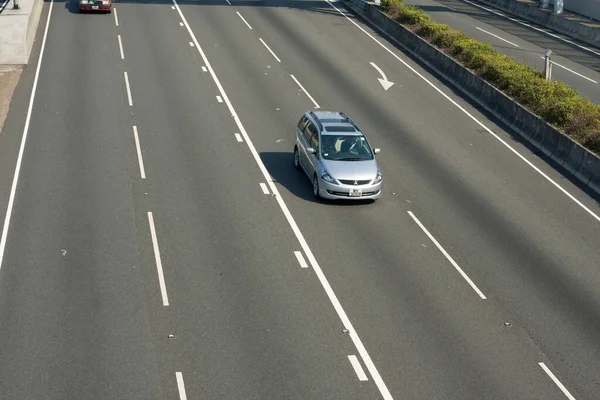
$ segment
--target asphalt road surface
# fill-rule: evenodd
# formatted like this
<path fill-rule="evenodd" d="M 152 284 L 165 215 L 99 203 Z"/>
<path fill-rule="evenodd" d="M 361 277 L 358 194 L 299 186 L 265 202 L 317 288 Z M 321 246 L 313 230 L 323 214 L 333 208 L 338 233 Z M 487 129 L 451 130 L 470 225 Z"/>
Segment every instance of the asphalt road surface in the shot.
<path fill-rule="evenodd" d="M 558 33 L 523 20 L 473 0 L 404 0 L 405 4 L 418 6 L 431 15 L 434 20 L 448 25 L 482 42 L 489 43 L 498 51 L 543 72 L 545 62 L 544 55 L 546 49 L 552 49 L 551 59 L 553 63 L 551 79 L 563 82 L 575 89 L 583 96 L 596 103 L 600 104 L 600 49 L 582 43 Z"/>
<path fill-rule="evenodd" d="M 600 260 L 598 203 L 492 121 L 468 104 L 339 4 L 322 1 L 213 1 L 199 2 L 117 2 L 112 15 L 78 14 L 75 3 L 46 2 L 30 66 L 24 71 L 0 140 L 0 221 L 4 221 L 0 255 L 0 391 L 2 400 L 81 399 L 596 399 L 600 389 Z M 385 179 L 384 196 L 375 203 L 317 202 L 312 197 L 310 182 L 293 168 L 294 128 L 303 111 L 318 108 L 344 111 L 358 123 L 381 153 L 378 159 Z M 385 91 L 373 62 L 394 85 Z"/>

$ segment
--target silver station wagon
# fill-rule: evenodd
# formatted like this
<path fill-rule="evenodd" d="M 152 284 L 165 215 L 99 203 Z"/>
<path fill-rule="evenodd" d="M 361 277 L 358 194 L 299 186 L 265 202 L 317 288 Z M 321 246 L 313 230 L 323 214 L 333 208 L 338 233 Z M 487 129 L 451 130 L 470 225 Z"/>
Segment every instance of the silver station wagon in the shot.
<path fill-rule="evenodd" d="M 368 199 L 377 199 L 381 196 L 383 180 L 374 155 L 380 152 L 378 148 L 372 149 L 360 128 L 347 116 L 343 112 L 320 111 L 311 111 L 305 113 L 298 123 L 296 130 L 296 143 L 294 149 L 294 165 L 299 170 L 303 170 L 312 182 L 314 195 L 318 198 L 355 200 Z"/>

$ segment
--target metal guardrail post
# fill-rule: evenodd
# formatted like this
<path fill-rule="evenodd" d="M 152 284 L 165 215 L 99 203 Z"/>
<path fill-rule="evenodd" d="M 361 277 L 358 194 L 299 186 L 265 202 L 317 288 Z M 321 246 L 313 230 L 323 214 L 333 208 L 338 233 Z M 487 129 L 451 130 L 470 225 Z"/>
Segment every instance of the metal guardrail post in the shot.
<path fill-rule="evenodd" d="M 20 8 L 19 5 L 19 0 L 13 0 L 13 9 L 18 10 Z"/>
<path fill-rule="evenodd" d="M 557 14 L 561 14 L 563 13 L 564 1 L 565 0 L 554 0 L 554 13 Z"/>
<path fill-rule="evenodd" d="M 546 49 L 545 54 L 545 62 L 544 73 L 545 79 L 550 80 L 551 80 L 552 64 L 550 57 L 552 53 L 552 49 Z"/>

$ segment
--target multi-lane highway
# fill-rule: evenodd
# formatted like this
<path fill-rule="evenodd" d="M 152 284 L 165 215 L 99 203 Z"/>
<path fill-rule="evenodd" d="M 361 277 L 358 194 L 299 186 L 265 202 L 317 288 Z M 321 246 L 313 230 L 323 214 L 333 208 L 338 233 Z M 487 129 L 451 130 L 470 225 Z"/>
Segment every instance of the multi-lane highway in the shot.
<path fill-rule="evenodd" d="M 453 28 L 464 32 L 471 37 L 490 44 L 498 51 L 535 68 L 540 72 L 544 71 L 544 54 L 546 49 L 552 49 L 551 59 L 553 63 L 551 78 L 565 83 L 593 102 L 600 103 L 600 50 L 574 40 L 558 33 L 541 27 L 494 9 L 475 0 L 405 0 L 406 4 L 418 6 L 425 10 L 435 20 L 449 25 Z"/>
<path fill-rule="evenodd" d="M 75 3 L 46 2 L 32 58 L 16 91 L 0 142 L 0 215 L 3 227 L 0 257 L 0 398 L 4 399 L 518 399 L 596 399 L 600 388 L 600 260 L 598 203 L 428 73 L 339 4 L 322 1 L 250 1 L 218 0 L 201 2 L 123 1 L 108 15 L 78 14 Z M 377 157 L 385 178 L 384 196 L 375 203 L 344 204 L 314 201 L 310 182 L 293 168 L 294 127 L 304 111 L 319 108 L 345 111 L 383 152 Z M 385 91 L 373 62 L 394 85 Z"/>

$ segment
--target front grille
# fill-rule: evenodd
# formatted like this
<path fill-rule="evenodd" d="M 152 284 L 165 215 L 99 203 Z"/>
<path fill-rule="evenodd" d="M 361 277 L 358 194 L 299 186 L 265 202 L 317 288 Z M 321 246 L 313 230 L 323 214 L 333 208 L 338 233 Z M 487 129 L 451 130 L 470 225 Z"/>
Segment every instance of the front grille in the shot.
<path fill-rule="evenodd" d="M 349 195 L 348 193 L 340 192 L 333 191 L 327 190 L 328 193 L 332 195 L 340 196 L 344 196 L 348 197 Z"/>
<path fill-rule="evenodd" d="M 340 196 L 349 197 L 349 193 L 345 192 L 340 192 L 327 190 L 327 192 L 331 195 Z M 363 192 L 361 197 L 366 197 L 375 195 L 379 193 L 379 191 L 375 191 L 373 192 Z M 358 196 L 354 198 L 359 198 Z"/>
<path fill-rule="evenodd" d="M 340 183 L 348 185 L 355 185 L 355 181 L 356 183 L 356 185 L 365 185 L 370 183 L 372 181 L 370 180 L 340 180 L 339 179 Z"/>

